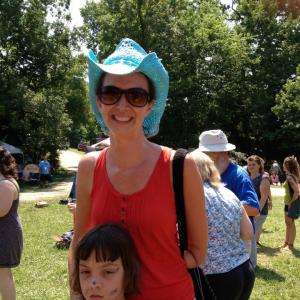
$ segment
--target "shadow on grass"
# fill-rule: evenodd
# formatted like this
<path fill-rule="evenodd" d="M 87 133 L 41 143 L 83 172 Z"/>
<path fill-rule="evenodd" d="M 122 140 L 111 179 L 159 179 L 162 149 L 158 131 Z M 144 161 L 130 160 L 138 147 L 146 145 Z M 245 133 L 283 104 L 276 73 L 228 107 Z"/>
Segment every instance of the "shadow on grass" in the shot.
<path fill-rule="evenodd" d="M 300 256 L 300 250 L 298 250 L 294 248 L 292 251 L 292 254 L 297 258 L 299 258 Z"/>
<path fill-rule="evenodd" d="M 257 248 L 257 253 L 261 253 L 266 255 L 267 256 L 274 256 L 278 254 L 279 252 L 280 254 L 280 247 L 273 248 L 268 246 L 261 245 L 261 246 Z"/>
<path fill-rule="evenodd" d="M 256 269 L 256 278 L 258 278 L 266 280 L 270 280 L 274 281 L 281 282 L 285 281 L 285 277 L 281 275 L 275 271 L 269 268 L 266 268 L 261 266 L 257 266 Z"/>

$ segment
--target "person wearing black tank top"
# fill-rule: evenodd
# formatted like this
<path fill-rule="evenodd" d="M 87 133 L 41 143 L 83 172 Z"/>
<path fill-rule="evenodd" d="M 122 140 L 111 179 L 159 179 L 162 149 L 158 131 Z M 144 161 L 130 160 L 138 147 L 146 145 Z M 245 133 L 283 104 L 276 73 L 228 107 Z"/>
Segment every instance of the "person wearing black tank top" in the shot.
<path fill-rule="evenodd" d="M 23 244 L 22 229 L 17 212 L 19 201 L 19 187 L 17 181 L 17 168 L 14 157 L 4 148 L 0 146 L 0 294 L 3 300 L 16 300 L 16 295 L 15 286 L 11 268 L 18 266 L 20 262 Z"/>
<path fill-rule="evenodd" d="M 284 245 L 283 244 L 282 249 L 286 251 L 290 251 L 294 249 L 294 243 L 296 235 L 296 231 L 295 220 L 289 217 L 288 214 L 289 207 L 290 207 L 292 202 L 298 199 L 299 195 L 299 189 L 298 185 L 300 176 L 299 167 L 297 160 L 294 156 L 289 156 L 284 159 L 283 165 L 283 169 L 286 174 L 286 180 L 283 185 L 285 191 L 285 195 L 284 199 L 285 205 L 284 207 L 285 217 L 286 233 Z"/>

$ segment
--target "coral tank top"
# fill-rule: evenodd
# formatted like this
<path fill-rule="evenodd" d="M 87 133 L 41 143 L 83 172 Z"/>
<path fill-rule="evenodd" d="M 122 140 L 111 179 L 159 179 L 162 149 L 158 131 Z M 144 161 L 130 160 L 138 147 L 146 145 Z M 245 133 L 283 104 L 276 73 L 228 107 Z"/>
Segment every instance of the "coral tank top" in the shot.
<path fill-rule="evenodd" d="M 89 228 L 98 224 L 112 222 L 122 223 L 129 231 L 135 243 L 141 262 L 140 295 L 131 297 L 130 300 L 194 300 L 193 283 L 189 274 L 186 269 L 184 261 L 181 257 L 178 245 L 176 225 L 176 211 L 173 191 L 170 178 L 170 161 L 171 149 L 162 147 L 162 151 L 151 175 L 145 187 L 133 194 L 129 195 L 124 195 L 118 192 L 113 186 L 108 176 L 106 168 L 106 157 L 107 149 L 104 149 L 100 154 L 95 165 L 93 186 L 91 194 L 91 210 Z"/>

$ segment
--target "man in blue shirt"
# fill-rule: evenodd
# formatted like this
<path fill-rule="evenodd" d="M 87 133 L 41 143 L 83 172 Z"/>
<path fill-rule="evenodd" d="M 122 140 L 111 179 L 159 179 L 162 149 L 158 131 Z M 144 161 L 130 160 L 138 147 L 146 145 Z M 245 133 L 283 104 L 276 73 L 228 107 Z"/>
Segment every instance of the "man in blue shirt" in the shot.
<path fill-rule="evenodd" d="M 48 162 L 46 157 L 45 157 L 40 161 L 39 165 L 40 179 L 40 183 L 41 187 L 45 186 L 48 183 L 50 175 L 50 169 L 51 167 L 49 162 Z"/>
<path fill-rule="evenodd" d="M 250 178 L 247 172 L 241 167 L 231 161 L 228 152 L 235 149 L 235 145 L 228 143 L 227 137 L 222 130 L 211 130 L 202 132 L 199 138 L 199 150 L 206 153 L 214 162 L 221 175 L 221 179 L 228 189 L 230 189 L 239 199 L 242 203 L 254 227 L 254 217 L 259 214 L 259 201 L 258 199 Z M 256 245 L 255 234 L 250 246 L 246 245 L 249 251 L 251 261 L 254 267 L 256 266 Z"/>

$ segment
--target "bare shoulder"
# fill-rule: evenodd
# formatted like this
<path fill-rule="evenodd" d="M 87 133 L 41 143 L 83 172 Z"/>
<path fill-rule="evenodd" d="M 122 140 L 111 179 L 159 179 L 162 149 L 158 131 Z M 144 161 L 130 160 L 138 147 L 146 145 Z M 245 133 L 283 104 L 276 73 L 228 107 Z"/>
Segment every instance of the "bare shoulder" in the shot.
<path fill-rule="evenodd" d="M 80 160 L 78 165 L 78 169 L 82 170 L 91 169 L 91 168 L 93 169 L 99 156 L 101 152 L 102 151 L 93 151 L 95 152 L 90 152 L 82 156 Z"/>
<path fill-rule="evenodd" d="M 9 197 L 10 198 L 13 200 L 17 198 L 18 192 L 17 185 L 18 187 L 17 181 L 14 185 L 10 180 L 1 180 L 0 183 L 0 198 L 4 197 L 5 198 Z"/>
<path fill-rule="evenodd" d="M 293 176 L 293 175 L 288 174 L 286 177 L 287 181 L 292 184 L 296 182 L 296 180 Z"/>
<path fill-rule="evenodd" d="M 13 192 L 18 191 L 19 187 L 18 189 L 18 184 L 16 180 L 14 179 L 4 179 L 6 180 L 1 180 L 0 183 L 0 188 L 3 192 L 3 190 L 11 191 Z"/>

